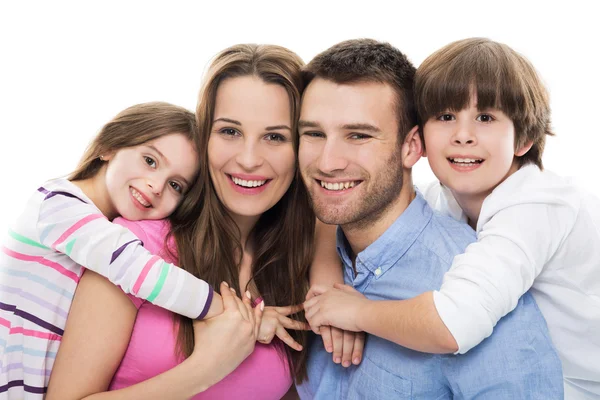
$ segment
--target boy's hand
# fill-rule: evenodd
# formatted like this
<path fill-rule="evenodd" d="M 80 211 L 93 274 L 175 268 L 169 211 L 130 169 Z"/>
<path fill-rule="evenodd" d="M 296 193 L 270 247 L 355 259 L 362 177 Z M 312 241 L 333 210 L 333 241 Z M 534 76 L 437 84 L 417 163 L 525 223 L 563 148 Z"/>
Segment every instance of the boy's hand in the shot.
<path fill-rule="evenodd" d="M 261 343 L 265 344 L 269 344 L 273 339 L 276 336 L 294 350 L 300 351 L 304 348 L 292 338 L 286 329 L 303 330 L 310 330 L 310 326 L 304 322 L 293 320 L 287 316 L 297 313 L 303 309 L 303 304 L 284 307 L 265 307 L 257 340 Z"/>
<path fill-rule="evenodd" d="M 333 288 L 328 290 L 323 293 L 313 297 L 304 303 L 305 315 L 310 324 L 310 326 L 315 333 L 320 334 L 320 330 L 321 326 L 327 325 L 344 330 L 356 332 L 362 331 L 357 325 L 357 319 L 368 300 L 359 292 L 350 286 L 336 283 Z"/>

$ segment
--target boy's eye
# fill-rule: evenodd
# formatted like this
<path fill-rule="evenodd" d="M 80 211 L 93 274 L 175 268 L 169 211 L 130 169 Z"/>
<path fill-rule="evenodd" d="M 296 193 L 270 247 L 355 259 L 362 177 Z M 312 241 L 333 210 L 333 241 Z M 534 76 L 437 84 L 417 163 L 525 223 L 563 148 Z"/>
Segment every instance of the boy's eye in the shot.
<path fill-rule="evenodd" d="M 477 121 L 482 122 L 492 122 L 494 119 L 494 117 L 488 114 L 480 114 L 476 119 Z"/>
<path fill-rule="evenodd" d="M 302 133 L 301 132 L 301 136 L 311 137 L 318 138 L 322 138 L 326 136 L 321 132 L 311 131 L 307 131 Z"/>
<path fill-rule="evenodd" d="M 447 122 L 445 121 L 450 121 L 454 120 L 454 116 L 451 114 L 446 113 L 440 115 L 436 118 L 437 120 Z"/>
<path fill-rule="evenodd" d="M 270 133 L 265 136 L 265 140 L 279 142 L 284 142 L 287 140 L 285 136 L 279 133 Z"/>
<path fill-rule="evenodd" d="M 150 166 L 152 168 L 156 168 L 156 162 L 153 158 L 148 156 L 144 156 L 144 159 L 148 166 Z"/>
<path fill-rule="evenodd" d="M 183 191 L 183 189 L 181 185 L 174 181 L 170 181 L 169 184 L 173 189 L 179 193 L 182 193 Z"/>

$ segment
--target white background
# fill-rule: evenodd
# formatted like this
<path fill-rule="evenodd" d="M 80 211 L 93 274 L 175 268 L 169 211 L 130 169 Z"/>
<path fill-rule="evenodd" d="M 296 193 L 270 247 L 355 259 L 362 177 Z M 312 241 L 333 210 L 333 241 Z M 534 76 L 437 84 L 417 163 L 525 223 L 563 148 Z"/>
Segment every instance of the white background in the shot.
<path fill-rule="evenodd" d="M 546 1 L 457 1 L 431 2 L 414 0 L 410 2 L 365 0 L 358 2 L 303 1 L 187 2 L 135 2 L 123 1 L 61 2 L 2 1 L 0 7 L 0 237 L 31 194 L 45 180 L 67 174 L 74 168 L 85 147 L 101 126 L 122 109 L 136 103 L 159 100 L 175 103 L 194 110 L 202 73 L 211 57 L 227 46 L 242 42 L 271 43 L 285 46 L 295 51 L 306 61 L 329 46 L 345 39 L 367 37 L 388 41 L 406 53 L 416 66 L 430 53 L 451 41 L 473 36 L 483 36 L 506 43 L 529 58 L 536 67 L 550 89 L 556 138 L 549 138 L 544 161 L 547 168 L 561 174 L 577 176 L 591 192 L 600 195 L 597 176 L 600 92 L 599 66 L 600 34 L 598 13 L 591 10 L 596 1 L 564 1 L 553 5 Z M 421 159 L 415 170 L 416 181 L 427 181 L 433 178 L 426 161 Z"/>

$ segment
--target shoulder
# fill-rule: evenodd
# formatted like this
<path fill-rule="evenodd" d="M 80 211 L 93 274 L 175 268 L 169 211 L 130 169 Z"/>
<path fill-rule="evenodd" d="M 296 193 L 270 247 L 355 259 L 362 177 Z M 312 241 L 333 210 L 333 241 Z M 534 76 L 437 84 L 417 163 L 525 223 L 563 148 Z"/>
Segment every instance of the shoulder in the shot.
<path fill-rule="evenodd" d="M 455 256 L 464 252 L 465 248 L 476 240 L 476 235 L 474 230 L 466 223 L 457 221 L 434 210 L 429 222 L 419 237 L 419 244 L 435 255 L 449 267 L 452 261 Z"/>
<path fill-rule="evenodd" d="M 170 223 L 166 220 L 145 220 L 133 221 L 120 217 L 113 220 L 113 223 L 120 225 L 128 229 L 138 237 L 142 242 L 144 247 L 153 254 L 158 255 L 170 262 L 172 261 L 169 256 L 169 252 L 166 248 L 166 241 L 170 231 Z M 169 241 L 169 250 L 175 250 L 174 242 Z"/>

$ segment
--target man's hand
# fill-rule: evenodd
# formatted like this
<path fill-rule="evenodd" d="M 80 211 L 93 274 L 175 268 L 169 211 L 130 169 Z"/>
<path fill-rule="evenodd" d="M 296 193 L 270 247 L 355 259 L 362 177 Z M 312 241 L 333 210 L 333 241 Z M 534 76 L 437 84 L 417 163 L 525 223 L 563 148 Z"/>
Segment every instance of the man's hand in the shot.
<path fill-rule="evenodd" d="M 304 322 L 293 320 L 287 316 L 297 313 L 303 309 L 303 304 L 284 307 L 265 307 L 262 317 L 262 321 L 260 326 L 260 330 L 258 334 L 258 342 L 265 344 L 269 344 L 273 339 L 276 336 L 294 350 L 301 351 L 303 347 L 297 342 L 293 338 L 285 329 L 304 330 L 310 330 L 310 326 Z"/>
<path fill-rule="evenodd" d="M 315 333 L 319 334 L 320 327 L 324 325 L 329 325 L 344 330 L 356 332 L 362 331 L 357 324 L 357 318 L 360 314 L 363 308 L 369 301 L 359 292 L 347 285 L 335 284 L 333 288 L 328 290 L 323 293 L 313 297 L 304 303 L 305 315 Z"/>

